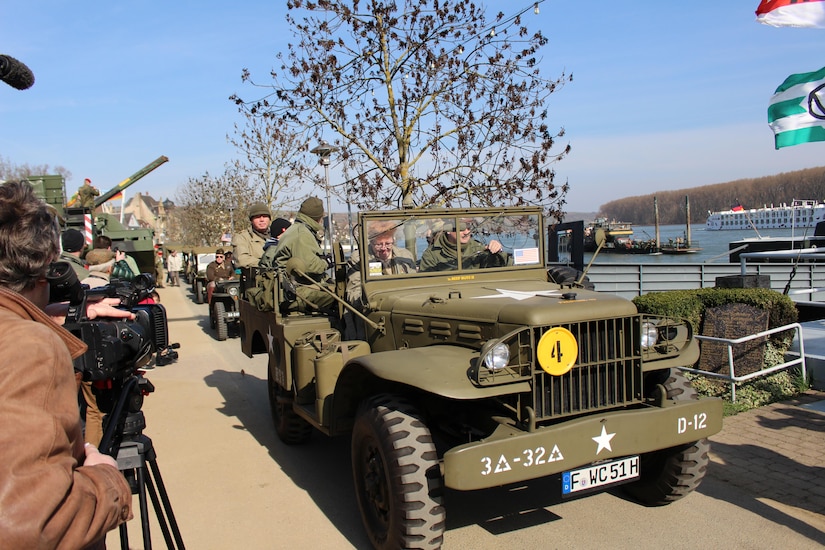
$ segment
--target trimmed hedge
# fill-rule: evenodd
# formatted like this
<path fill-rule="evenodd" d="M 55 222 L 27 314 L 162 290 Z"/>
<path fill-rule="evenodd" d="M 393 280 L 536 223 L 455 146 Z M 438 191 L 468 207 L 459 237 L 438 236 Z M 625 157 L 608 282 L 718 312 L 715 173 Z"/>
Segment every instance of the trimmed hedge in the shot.
<path fill-rule="evenodd" d="M 632 299 L 639 312 L 686 319 L 691 324 L 695 334 L 699 334 L 706 309 L 733 303 L 741 303 L 767 311 L 769 315 L 768 329 L 797 322 L 798 314 L 793 301 L 787 296 L 770 289 L 758 288 L 741 289 L 729 288 L 704 288 L 692 290 L 681 290 L 646 294 Z M 794 331 L 786 331 L 772 336 L 771 341 L 776 347 L 787 349 Z"/>
<path fill-rule="evenodd" d="M 639 312 L 687 319 L 691 324 L 695 334 L 699 334 L 706 309 L 730 303 L 743 303 L 769 312 L 768 329 L 797 322 L 798 314 L 794 303 L 789 297 L 770 289 L 754 288 L 750 289 L 706 288 L 707 289 L 673 291 L 647 294 L 633 299 Z M 730 382 L 693 374 L 688 375 L 699 394 L 705 396 L 720 397 L 724 399 L 724 415 L 727 416 L 769 403 L 793 397 L 805 389 L 807 382 L 794 372 L 782 371 L 737 385 L 737 403 L 730 403 Z M 767 343 L 764 362 L 766 367 L 781 364 L 794 336 L 793 329 L 772 335 Z"/>

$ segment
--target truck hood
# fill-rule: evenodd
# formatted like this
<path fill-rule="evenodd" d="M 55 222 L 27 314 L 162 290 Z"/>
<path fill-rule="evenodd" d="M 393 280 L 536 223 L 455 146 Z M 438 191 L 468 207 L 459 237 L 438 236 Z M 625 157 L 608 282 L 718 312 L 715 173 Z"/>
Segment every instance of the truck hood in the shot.
<path fill-rule="evenodd" d="M 467 320 L 471 322 L 537 326 L 552 325 L 589 319 L 634 315 L 637 311 L 635 305 L 630 301 L 611 294 L 605 294 L 579 289 L 559 289 L 558 285 L 536 281 L 500 281 L 456 286 L 434 286 L 423 288 L 418 292 L 408 288 L 404 293 L 394 292 L 379 293 L 370 301 L 382 311 L 389 311 L 392 315 L 433 317 L 445 319 Z"/>

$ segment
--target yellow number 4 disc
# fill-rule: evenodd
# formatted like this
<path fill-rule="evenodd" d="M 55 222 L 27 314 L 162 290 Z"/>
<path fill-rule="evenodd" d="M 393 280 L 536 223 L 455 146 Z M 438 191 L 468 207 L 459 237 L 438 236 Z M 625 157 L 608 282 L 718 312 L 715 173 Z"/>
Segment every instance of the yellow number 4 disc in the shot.
<path fill-rule="evenodd" d="M 547 331 L 539 340 L 537 351 L 537 356 L 539 364 L 544 371 L 551 375 L 560 376 L 566 373 L 572 368 L 576 361 L 578 352 L 578 346 L 575 337 L 569 330 L 561 327 L 554 327 Z"/>

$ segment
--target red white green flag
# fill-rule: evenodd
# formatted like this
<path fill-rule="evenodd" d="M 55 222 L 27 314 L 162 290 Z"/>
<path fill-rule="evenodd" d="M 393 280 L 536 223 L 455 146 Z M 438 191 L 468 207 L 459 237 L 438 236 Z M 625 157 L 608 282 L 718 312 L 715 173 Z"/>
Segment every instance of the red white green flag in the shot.
<path fill-rule="evenodd" d="M 785 26 L 815 28 L 825 28 L 825 0 L 762 0 L 756 11 L 757 21 L 761 23 L 777 27 Z"/>
<path fill-rule="evenodd" d="M 768 122 L 775 135 L 775 149 L 807 142 L 825 141 L 825 67 L 815 72 L 790 75 L 777 89 L 771 99 L 768 111 Z"/>

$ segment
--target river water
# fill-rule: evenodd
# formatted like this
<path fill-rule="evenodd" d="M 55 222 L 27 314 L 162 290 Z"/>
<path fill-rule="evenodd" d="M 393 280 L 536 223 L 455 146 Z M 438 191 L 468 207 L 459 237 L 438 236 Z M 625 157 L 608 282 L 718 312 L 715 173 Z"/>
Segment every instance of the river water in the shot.
<path fill-rule="evenodd" d="M 600 252 L 596 262 L 601 263 L 657 263 L 661 264 L 674 263 L 728 263 L 729 242 L 749 238 L 754 238 L 758 236 L 754 230 L 747 230 L 707 231 L 704 225 L 691 225 L 691 246 L 702 250 L 694 254 L 660 255 L 630 254 L 622 254 L 606 252 Z M 797 229 L 774 229 L 760 230 L 761 237 L 773 237 L 812 236 L 814 229 Z M 685 238 L 686 229 L 685 225 L 661 225 L 660 232 L 660 244 L 667 244 L 669 239 Z M 655 226 L 633 226 L 633 232 L 632 239 L 637 240 L 655 239 Z M 591 253 L 585 253 L 585 264 L 590 261 Z"/>

